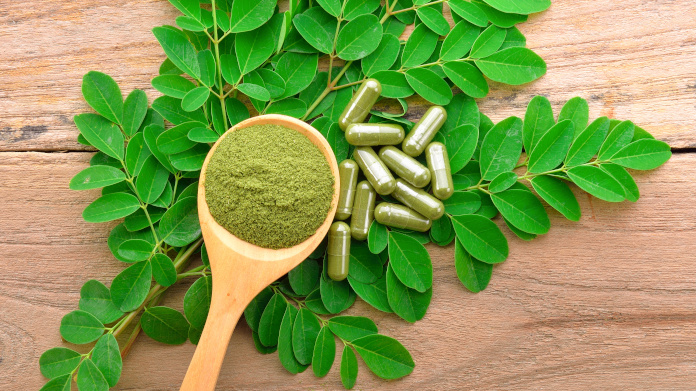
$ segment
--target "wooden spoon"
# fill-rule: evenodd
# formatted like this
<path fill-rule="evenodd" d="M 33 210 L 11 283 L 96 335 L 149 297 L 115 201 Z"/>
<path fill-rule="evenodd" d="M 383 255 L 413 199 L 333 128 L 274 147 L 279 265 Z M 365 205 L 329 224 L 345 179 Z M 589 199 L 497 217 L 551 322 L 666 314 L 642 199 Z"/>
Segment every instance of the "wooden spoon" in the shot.
<path fill-rule="evenodd" d="M 231 335 L 242 313 L 251 300 L 264 288 L 291 270 L 307 258 L 309 254 L 315 250 L 326 235 L 334 218 L 340 187 L 337 162 L 330 146 L 322 134 L 301 120 L 282 115 L 263 115 L 248 119 L 234 126 L 220 138 L 207 155 L 201 173 L 198 191 L 198 210 L 200 223 L 210 263 L 213 281 L 211 306 L 203 332 L 181 387 L 182 391 L 205 391 L 214 390 Z M 260 247 L 241 240 L 216 223 L 210 213 L 205 196 L 205 177 L 207 165 L 221 140 L 231 132 L 251 125 L 278 124 L 297 131 L 309 138 L 326 157 L 335 180 L 333 199 L 329 213 L 323 223 L 312 236 L 294 247 L 276 250 Z"/>

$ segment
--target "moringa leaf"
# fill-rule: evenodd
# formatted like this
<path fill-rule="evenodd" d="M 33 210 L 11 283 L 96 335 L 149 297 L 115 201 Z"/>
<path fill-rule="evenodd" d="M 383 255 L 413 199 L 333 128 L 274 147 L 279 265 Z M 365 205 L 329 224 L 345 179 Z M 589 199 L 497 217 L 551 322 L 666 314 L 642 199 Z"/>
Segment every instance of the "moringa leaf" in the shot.
<path fill-rule="evenodd" d="M 69 187 L 73 190 L 86 190 L 100 188 L 122 182 L 127 178 L 123 171 L 113 167 L 102 165 L 94 165 L 83 170 L 74 176 L 70 181 Z"/>
<path fill-rule="evenodd" d="M 529 154 L 532 152 L 534 146 L 536 146 L 543 135 L 555 125 L 554 115 L 551 104 L 547 98 L 543 96 L 535 96 L 528 104 L 524 119 L 523 132 L 522 130 L 524 150 Z"/>
<path fill-rule="evenodd" d="M 120 378 L 122 369 L 122 361 L 120 349 L 115 337 L 112 333 L 107 333 L 98 340 L 92 352 L 91 360 L 102 374 L 110 387 L 114 387 Z"/>
<path fill-rule="evenodd" d="M 248 304 L 244 311 L 244 317 L 251 330 L 258 333 L 259 324 L 263 311 L 272 297 L 273 297 L 273 292 L 270 288 L 266 287 Z"/>
<path fill-rule="evenodd" d="M 83 97 L 94 110 L 113 123 L 119 124 L 123 124 L 123 116 L 124 104 L 120 89 L 118 85 L 110 76 L 100 72 L 90 71 L 83 77 L 82 90 Z"/>
<path fill-rule="evenodd" d="M 312 368 L 315 376 L 320 377 L 326 376 L 330 370 L 335 359 L 336 352 L 335 339 L 328 327 L 322 327 L 317 337 L 316 344 L 315 342 L 312 358 Z"/>
<path fill-rule="evenodd" d="M 362 59 L 361 64 L 362 71 L 366 76 L 370 76 L 377 72 L 388 70 L 395 62 L 398 57 L 400 50 L 400 43 L 398 38 L 388 33 L 384 33 L 378 46 L 371 54 Z"/>
<path fill-rule="evenodd" d="M 164 166 L 159 163 L 155 157 L 151 155 L 145 161 L 139 175 L 136 180 L 136 188 L 138 195 L 144 203 L 152 203 L 158 199 L 162 194 L 167 184 L 170 173 Z M 165 131 L 158 140 L 164 135 L 168 134 Z M 186 142 L 191 142 L 187 139 L 186 137 Z"/>
<path fill-rule="evenodd" d="M 358 369 L 358 365 L 357 358 L 353 350 L 350 346 L 346 345 L 343 351 L 341 361 L 340 371 L 341 381 L 345 389 L 352 389 L 354 386 L 357 379 Z"/>
<path fill-rule="evenodd" d="M 488 263 L 482 262 L 472 257 L 464 248 L 460 241 L 456 239 L 455 244 L 455 267 L 457 276 L 464 286 L 473 293 L 477 293 L 485 289 L 489 284 L 492 274 L 493 265 Z"/>
<path fill-rule="evenodd" d="M 292 117 L 299 118 L 306 113 L 307 108 L 306 103 L 299 99 L 295 98 L 288 98 L 275 102 L 274 102 L 267 107 L 265 113 L 268 114 L 280 114 L 287 115 Z"/>
<path fill-rule="evenodd" d="M 549 8 L 551 4 L 551 0 L 482 0 L 492 7 L 498 10 L 506 13 L 529 14 L 540 12 Z"/>
<path fill-rule="evenodd" d="M 492 193 L 498 193 L 507 190 L 517 182 L 518 177 L 516 173 L 510 171 L 504 172 L 498 175 L 490 182 L 488 187 L 488 191 Z"/>
<path fill-rule="evenodd" d="M 237 86 L 238 91 L 242 92 L 249 97 L 263 102 L 266 102 L 270 100 L 270 93 L 262 86 L 256 84 L 250 83 L 242 83 Z"/>
<path fill-rule="evenodd" d="M 573 139 L 574 132 L 573 123 L 569 120 L 564 120 L 559 122 L 548 130 L 538 141 L 537 145 L 532 145 L 532 149 L 529 155 L 528 171 L 532 173 L 540 173 L 552 170 L 559 166 L 563 161 L 568 152 Z"/>
<path fill-rule="evenodd" d="M 613 177 L 616 181 L 620 183 L 624 190 L 624 195 L 626 199 L 632 202 L 636 202 L 640 195 L 638 187 L 631 175 L 622 167 L 616 164 L 610 163 L 600 164 L 600 168 Z"/>
<path fill-rule="evenodd" d="M 537 79 L 546 73 L 546 64 L 542 58 L 529 49 L 520 47 L 512 47 L 500 51 L 484 58 L 478 59 L 474 63 L 489 79 L 499 82 L 512 85 L 519 85 L 527 83 Z"/>
<path fill-rule="evenodd" d="M 530 192 L 526 190 L 518 190 L 513 188 L 502 192 L 491 195 L 491 199 L 504 218 L 517 228 L 525 232 L 539 235 L 547 233 L 550 228 L 550 221 L 542 203 Z"/>
<path fill-rule="evenodd" d="M 482 32 L 475 41 L 471 49 L 470 57 L 475 59 L 487 57 L 498 51 L 503 43 L 507 34 L 507 31 L 494 25 L 491 25 Z"/>
<path fill-rule="evenodd" d="M 597 158 L 600 160 L 608 160 L 616 153 L 627 145 L 632 141 L 635 129 L 635 125 L 630 121 L 624 121 L 609 130 L 608 134 L 599 150 Z"/>
<path fill-rule="evenodd" d="M 318 286 L 321 271 L 319 265 L 316 260 L 308 258 L 293 269 L 288 274 L 289 283 L 292 288 L 298 295 L 305 296 L 312 292 Z"/>
<path fill-rule="evenodd" d="M 440 105 L 447 105 L 451 101 L 453 94 L 448 84 L 439 76 L 431 70 L 424 68 L 414 68 L 408 70 L 405 75 L 409 85 L 422 97 L 433 104 Z"/>
<path fill-rule="evenodd" d="M 564 181 L 547 175 L 534 177 L 531 181 L 532 186 L 539 196 L 543 199 L 552 207 L 558 211 L 571 221 L 579 221 L 581 216 L 581 210 L 577 200 L 572 191 Z"/>
<path fill-rule="evenodd" d="M 650 170 L 658 167 L 666 162 L 671 156 L 670 146 L 667 143 L 657 140 L 645 138 L 633 142 L 627 145 L 614 154 L 609 160 L 614 163 L 624 167 L 639 170 Z"/>
<path fill-rule="evenodd" d="M 380 0 L 344 0 L 343 16 L 345 20 L 352 20 L 360 16 L 372 13 L 376 9 L 380 6 Z"/>
<path fill-rule="evenodd" d="M 354 279 L 362 283 L 368 284 L 373 283 L 381 276 L 383 271 L 382 267 L 382 263 L 378 256 L 370 251 L 367 244 L 362 241 L 354 241 L 351 243 L 350 250 L 349 275 Z"/>
<path fill-rule="evenodd" d="M 140 324 L 144 333 L 156 341 L 172 345 L 179 345 L 184 343 L 188 340 L 189 324 L 182 313 L 171 308 L 162 306 L 146 308 L 140 320 Z"/>
<path fill-rule="evenodd" d="M 181 102 L 181 106 L 184 111 L 189 112 L 194 111 L 200 108 L 205 103 L 208 98 L 210 94 L 210 88 L 203 86 L 192 89 L 183 98 Z"/>
<path fill-rule="evenodd" d="M 385 250 L 387 246 L 388 242 L 388 231 L 386 227 L 375 220 L 373 220 L 368 231 L 368 236 L 367 240 L 369 251 L 374 254 L 378 254 Z"/>
<path fill-rule="evenodd" d="M 235 0 L 232 4 L 230 17 L 231 23 L 229 32 L 238 33 L 250 31 L 259 27 L 268 21 L 272 17 L 276 4 L 276 0 Z"/>
<path fill-rule="evenodd" d="M 320 7 L 313 7 L 301 14 L 293 16 L 293 24 L 297 30 L 308 43 L 321 52 L 327 54 L 333 53 L 334 48 L 333 43 L 337 28 L 337 20 L 332 16 L 326 12 Z"/>
<path fill-rule="evenodd" d="M 320 280 L 320 291 L 322 302 L 327 310 L 328 311 L 333 314 L 339 313 L 350 307 L 354 302 L 356 297 L 347 280 L 340 281 L 336 281 L 323 277 Z"/>
<path fill-rule="evenodd" d="M 377 49 L 382 35 L 382 26 L 376 16 L 371 14 L 358 16 L 341 28 L 336 41 L 336 55 L 340 58 L 347 61 L 352 61 L 362 59 Z"/>
<path fill-rule="evenodd" d="M 403 284 L 422 293 L 427 291 L 432 287 L 433 273 L 433 268 L 429 253 L 417 240 L 401 233 L 394 232 L 390 232 L 388 249 L 391 269 Z"/>
<path fill-rule="evenodd" d="M 464 192 L 456 192 L 449 198 L 443 201 L 445 206 L 445 210 L 448 215 L 454 216 L 467 215 L 476 212 L 481 206 L 481 199 L 478 194 L 470 191 Z"/>
<path fill-rule="evenodd" d="M 81 364 L 79 370 L 78 368 L 76 383 L 80 391 L 108 391 L 109 385 L 104 376 L 90 358 L 86 358 Z"/>
<path fill-rule="evenodd" d="M 121 161 L 124 157 L 124 138 L 122 133 L 115 124 L 109 121 L 103 117 L 97 114 L 86 113 L 74 116 L 74 121 L 82 136 L 93 146 L 107 155 Z"/>
<path fill-rule="evenodd" d="M 210 306 L 212 294 L 212 285 L 213 281 L 211 276 L 203 276 L 195 281 L 187 291 L 184 297 L 183 303 L 185 316 L 192 327 L 202 331 L 204 329 Z"/>
<path fill-rule="evenodd" d="M 148 241 L 140 239 L 131 239 L 123 242 L 118 248 L 118 253 L 122 258 L 132 262 L 143 261 L 149 259 L 153 252 L 154 244 Z"/>
<path fill-rule="evenodd" d="M 378 329 L 374 322 L 369 318 L 357 316 L 335 316 L 328 321 L 328 326 L 333 333 L 340 338 L 349 342 L 367 335 L 377 334 Z"/>
<path fill-rule="evenodd" d="M 452 12 L 469 22 L 479 27 L 486 27 L 489 21 L 485 12 L 480 8 L 471 2 L 464 0 L 449 0 L 448 4 Z"/>
<path fill-rule="evenodd" d="M 121 311 L 126 312 L 132 311 L 138 308 L 143 302 L 147 296 L 151 286 L 152 271 L 150 261 L 143 261 L 135 263 L 124 270 L 116 276 L 112 282 L 110 289 L 111 298 L 113 302 Z"/>
<path fill-rule="evenodd" d="M 128 216 L 140 208 L 140 203 L 136 197 L 130 194 L 117 192 L 119 193 L 108 194 L 98 198 L 85 208 L 82 214 L 85 221 L 95 223 L 111 221 Z"/>
<path fill-rule="evenodd" d="M 172 261 L 167 255 L 159 253 L 153 255 L 150 261 L 151 262 L 153 277 L 157 283 L 165 287 L 173 285 L 177 280 L 176 270 Z"/>
<path fill-rule="evenodd" d="M 285 298 L 279 293 L 275 293 L 264 310 L 260 319 L 258 335 L 260 341 L 265 347 L 277 346 L 281 322 L 288 305 Z"/>
<path fill-rule="evenodd" d="M 522 146 L 522 120 L 516 117 L 510 117 L 495 125 L 486 135 L 481 145 L 480 159 L 479 160 L 482 179 L 491 180 L 499 174 L 503 172 L 512 171 L 518 161 L 521 154 Z"/>
<path fill-rule="evenodd" d="M 49 379 L 54 379 L 73 372 L 73 370 L 77 368 L 81 360 L 81 354 L 71 349 L 60 347 L 56 347 L 46 351 L 40 356 L 39 363 L 41 374 Z"/>
<path fill-rule="evenodd" d="M 567 173 L 569 177 L 576 185 L 590 194 L 605 201 L 612 202 L 622 202 L 625 198 L 625 193 L 623 188 L 619 182 L 606 172 L 595 166 L 578 166 L 568 170 Z"/>
<path fill-rule="evenodd" d="M 600 117 L 594 121 L 578 134 L 575 138 L 571 146 L 565 159 L 565 165 L 571 167 L 586 163 L 597 153 L 607 134 L 609 129 L 610 120 L 606 117 Z"/>
<path fill-rule="evenodd" d="M 416 27 L 409 37 L 405 45 L 401 58 L 401 68 L 411 68 L 423 64 L 432 54 L 436 48 L 438 39 L 438 35 L 429 29 L 424 23 Z"/>
<path fill-rule="evenodd" d="M 393 312 L 406 321 L 413 323 L 423 318 L 430 304 L 432 296 L 432 288 L 427 289 L 422 293 L 408 287 L 401 282 L 392 269 L 391 263 L 387 265 L 386 278 L 386 282 L 388 303 Z"/>
<path fill-rule="evenodd" d="M 451 61 L 460 59 L 463 57 L 470 51 L 473 44 L 481 32 L 480 28 L 466 21 L 461 21 L 454 26 L 443 42 L 440 51 L 440 59 L 443 61 Z"/>
<path fill-rule="evenodd" d="M 95 341 L 104 333 L 105 329 L 103 325 L 98 319 L 88 312 L 80 310 L 76 310 L 67 314 L 62 318 L 60 326 L 60 334 L 68 342 L 76 344 L 84 344 Z"/>
<path fill-rule="evenodd" d="M 589 107 L 587 102 L 584 98 L 576 97 L 569 100 L 562 108 L 558 118 L 559 123 L 564 120 L 569 120 L 573 123 L 575 131 L 573 138 L 576 138 L 580 133 L 580 132 L 588 126 L 589 114 Z"/>
<path fill-rule="evenodd" d="M 469 253 L 476 258 L 484 262 L 493 264 L 504 262 L 508 255 L 509 251 L 507 240 L 500 230 L 497 225 L 488 218 L 478 215 L 453 216 L 452 221 L 458 239 Z"/>
<path fill-rule="evenodd" d="M 189 197 L 178 201 L 164 214 L 159 224 L 159 231 L 160 239 L 173 246 L 184 246 L 190 243 L 200 236 L 201 230 L 198 220 L 197 203 L 195 197 Z"/>
<path fill-rule="evenodd" d="M 283 366 L 289 373 L 295 374 L 303 372 L 308 366 L 300 363 L 295 356 L 292 345 L 293 339 L 293 327 L 299 311 L 293 306 L 289 305 L 286 309 L 285 313 L 281 322 L 281 326 L 279 331 L 278 352 L 280 361 Z"/>
<path fill-rule="evenodd" d="M 409 84 L 404 73 L 391 70 L 380 71 L 373 74 L 372 77 L 378 80 L 382 87 L 382 96 L 388 98 L 405 98 L 414 94 L 414 91 Z M 350 95 L 348 95 L 349 99 Z"/>
<path fill-rule="evenodd" d="M 167 56 L 175 66 L 193 78 L 198 78 L 200 75 L 200 71 L 196 49 L 191 43 L 183 32 L 170 26 L 162 26 L 160 27 L 155 27 L 152 31 Z"/>
<path fill-rule="evenodd" d="M 318 56 L 313 54 L 306 54 L 287 52 L 281 56 L 276 67 L 276 72 L 286 81 L 286 90 L 282 97 L 289 97 L 295 95 L 309 86 L 317 72 Z"/>
<path fill-rule="evenodd" d="M 295 357 L 301 365 L 307 365 L 311 363 L 315 345 L 321 326 L 316 316 L 308 308 L 301 308 L 298 313 L 293 326 L 292 335 L 292 345 Z"/>
<path fill-rule="evenodd" d="M 128 136 L 133 136 L 138 131 L 146 116 L 148 107 L 148 102 L 147 97 L 144 91 L 135 88 L 128 96 L 125 101 L 123 111 L 123 131 Z"/>
<path fill-rule="evenodd" d="M 262 65 L 273 53 L 275 49 L 273 35 L 271 29 L 267 23 L 257 28 L 250 31 L 240 33 L 235 35 L 235 53 L 241 74 L 246 74 Z"/>
<path fill-rule="evenodd" d="M 466 94 L 474 98 L 483 98 L 489 93 L 489 86 L 482 73 L 474 66 L 468 63 L 462 62 L 448 62 L 443 65 L 444 72 L 450 80 Z"/>
<path fill-rule="evenodd" d="M 88 312 L 97 318 L 102 324 L 107 324 L 117 320 L 124 314 L 112 302 L 109 290 L 104 284 L 96 280 L 88 280 L 82 287 L 80 291 L 79 309 Z"/>
<path fill-rule="evenodd" d="M 408 375 L 413 371 L 415 364 L 410 354 L 403 345 L 394 339 L 383 335 L 375 334 L 357 339 L 353 341 L 353 346 L 371 371 L 376 375 L 384 379 L 396 379 Z"/>
<path fill-rule="evenodd" d="M 443 15 L 441 10 L 439 10 L 435 7 L 418 7 L 416 11 L 418 18 L 431 30 L 437 34 L 441 36 L 447 35 L 450 31 L 450 26 L 449 24 Z"/>
<path fill-rule="evenodd" d="M 384 273 L 374 284 L 364 284 L 354 280 L 349 274 L 348 278 L 350 285 L 360 298 L 378 310 L 389 313 L 393 312 L 388 302 L 386 282 L 386 273 Z"/>

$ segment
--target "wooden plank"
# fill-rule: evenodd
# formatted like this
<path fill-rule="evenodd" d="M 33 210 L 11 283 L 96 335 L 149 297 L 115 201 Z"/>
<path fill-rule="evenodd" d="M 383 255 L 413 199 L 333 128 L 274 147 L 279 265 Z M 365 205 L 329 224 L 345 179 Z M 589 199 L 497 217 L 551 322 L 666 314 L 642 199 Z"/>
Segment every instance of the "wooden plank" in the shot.
<path fill-rule="evenodd" d="M 557 113 L 565 99 L 578 95 L 589 99 L 592 117 L 603 115 L 632 120 L 676 148 L 696 147 L 696 37 L 696 3 L 689 0 L 629 0 L 618 2 L 580 0 L 576 1 L 555 1 L 549 11 L 534 16 L 519 28 L 527 35 L 529 47 L 537 51 L 548 63 L 548 75 L 529 85 L 513 87 L 493 83 L 491 96 L 479 102 L 483 111 L 496 121 L 511 115 L 521 116 L 528 101 L 537 93 L 549 96 Z M 1 0 L 0 29 L 0 110 L 0 150 L 86 150 L 76 140 L 77 131 L 72 122 L 73 115 L 89 110 L 80 93 L 81 78 L 88 70 L 98 70 L 112 75 L 126 93 L 135 88 L 147 90 L 151 102 L 157 95 L 149 85 L 165 55 L 149 30 L 155 26 L 173 23 L 177 12 L 166 0 L 96 2 L 92 0 L 25 2 Z M 411 118 L 417 118 L 424 109 L 422 102 L 412 101 Z"/>
<path fill-rule="evenodd" d="M 371 309 L 360 301 L 348 312 L 372 317 L 383 333 L 398 338 L 411 352 L 417 364 L 413 374 L 399 381 L 385 382 L 375 377 L 361 364 L 357 389 L 403 390 L 408 389 L 436 390 L 451 389 L 659 389 L 684 390 L 696 388 L 696 321 L 693 255 L 696 250 L 696 181 L 696 154 L 679 154 L 657 171 L 635 173 L 643 197 L 636 203 L 609 204 L 576 191 L 584 214 L 580 222 L 572 224 L 551 210 L 552 229 L 549 234 L 530 242 L 510 238 L 511 257 L 496 268 L 489 289 L 474 295 L 464 289 L 454 273 L 452 248 L 429 247 L 435 268 L 433 303 L 424 320 L 411 324 Z M 90 153 L 0 153 L 0 204 L 4 205 L 0 226 L 0 366 L 0 389 L 38 389 L 44 381 L 38 370 L 38 358 L 45 349 L 62 345 L 58 331 L 61 316 L 76 307 L 81 284 L 93 277 L 107 282 L 125 266 L 112 258 L 105 243 L 111 225 L 83 223 L 80 211 L 97 196 L 98 191 L 76 192 L 66 189 L 70 177 L 87 165 Z M 310 370 L 296 377 L 285 373 L 275 354 L 264 356 L 255 351 L 248 327 L 242 323 L 233 336 L 217 389 L 341 389 L 337 365 L 326 378 L 315 379 Z M 119 390 L 177 390 L 194 349 L 193 345 L 166 346 L 141 335 L 127 359 Z M 185 287 L 176 287 L 163 303 L 180 309 Z"/>

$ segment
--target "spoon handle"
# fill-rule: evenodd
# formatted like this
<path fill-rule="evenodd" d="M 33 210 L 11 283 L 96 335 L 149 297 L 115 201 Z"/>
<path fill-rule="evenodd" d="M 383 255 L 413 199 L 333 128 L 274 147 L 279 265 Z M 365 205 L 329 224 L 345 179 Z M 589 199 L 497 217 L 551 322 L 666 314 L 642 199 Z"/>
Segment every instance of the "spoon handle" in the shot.
<path fill-rule="evenodd" d="M 216 290 L 213 283 L 213 292 L 210 309 L 205 326 L 181 387 L 180 391 L 213 391 L 215 387 L 231 336 L 235 327 L 249 300 L 234 296 L 222 289 Z"/>

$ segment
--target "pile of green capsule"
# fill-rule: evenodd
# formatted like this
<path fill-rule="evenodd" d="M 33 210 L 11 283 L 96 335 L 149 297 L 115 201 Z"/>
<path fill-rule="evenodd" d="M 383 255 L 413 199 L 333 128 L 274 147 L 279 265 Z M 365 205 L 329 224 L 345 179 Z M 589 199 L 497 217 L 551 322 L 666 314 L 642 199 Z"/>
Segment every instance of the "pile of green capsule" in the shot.
<path fill-rule="evenodd" d="M 406 136 L 402 126 L 396 124 L 374 123 L 363 123 L 381 94 L 381 84 L 376 79 L 367 79 L 362 84 L 342 113 L 338 123 L 350 145 L 354 146 L 353 159 L 346 159 L 339 164 L 340 192 L 335 220 L 329 231 L 327 250 L 327 274 L 333 280 L 340 281 L 348 277 L 351 239 L 366 241 L 370 226 L 374 220 L 383 225 L 395 228 L 424 232 L 429 230 L 433 222 L 444 215 L 445 207 L 442 201 L 453 195 L 454 189 L 447 150 L 444 144 L 432 141 L 448 117 L 444 107 L 431 106 Z M 425 152 L 426 166 L 415 159 Z M 361 171 L 366 180 L 358 181 Z M 382 201 L 377 203 L 378 195 Z M 350 218 L 350 224 L 344 222 Z M 379 152 L 373 147 L 380 147 Z"/>

